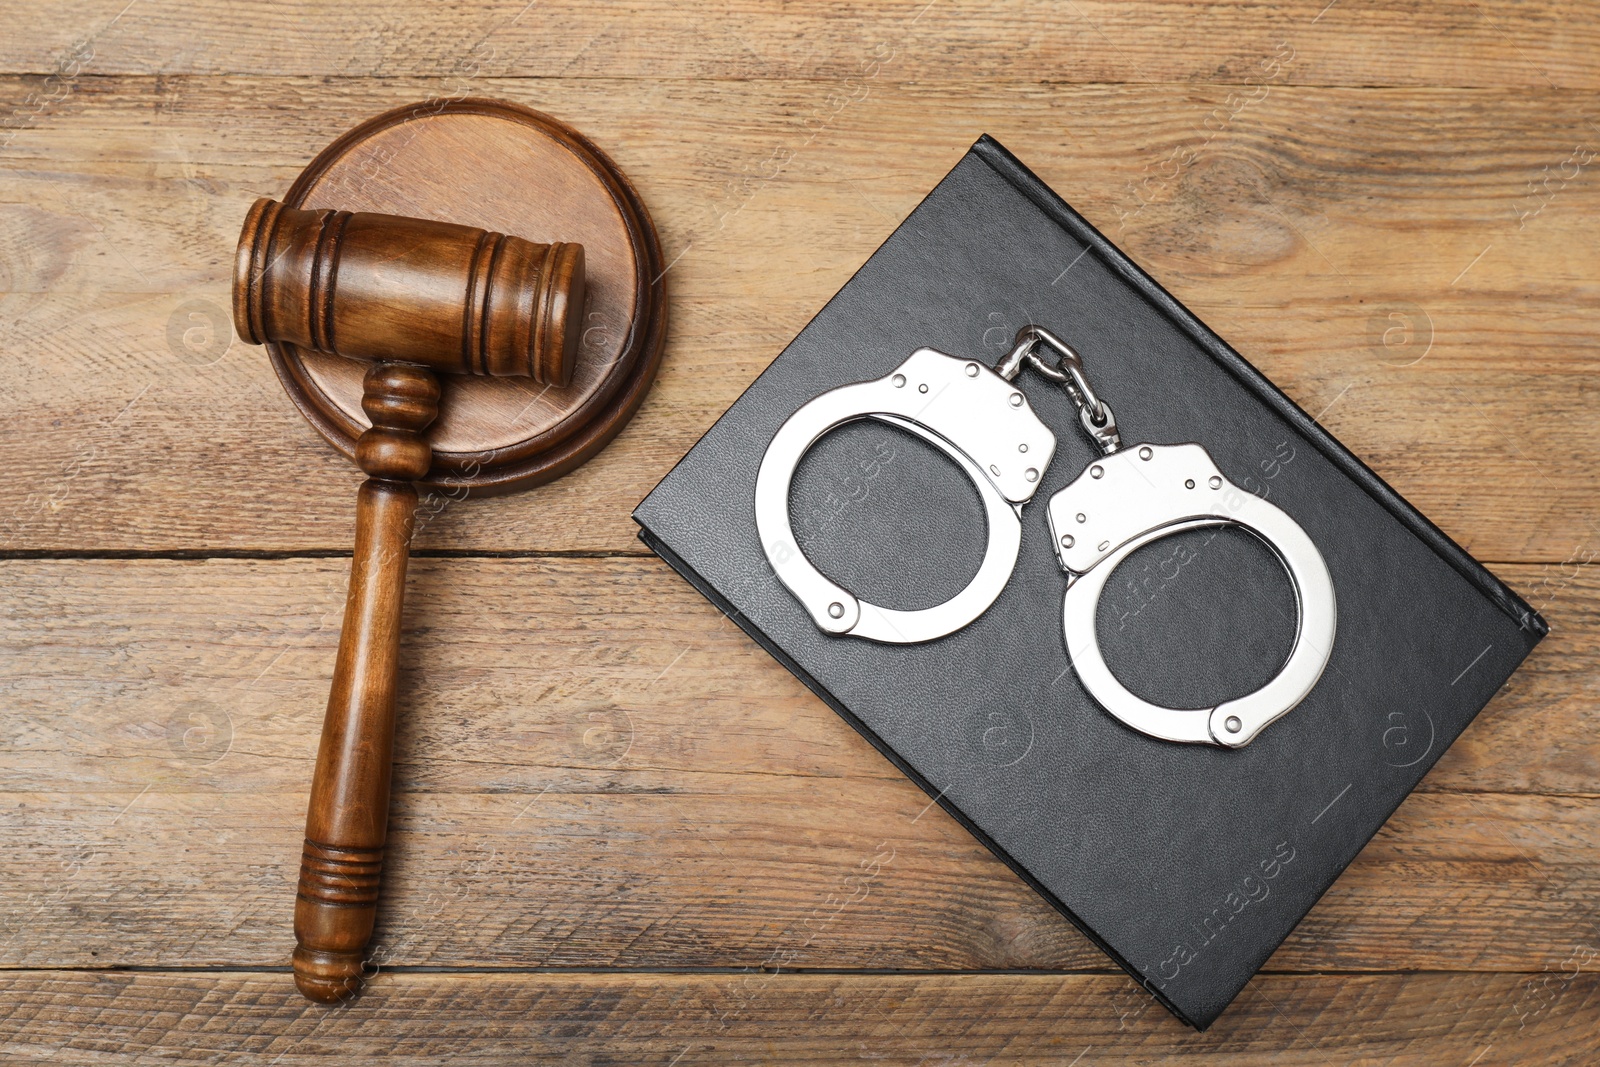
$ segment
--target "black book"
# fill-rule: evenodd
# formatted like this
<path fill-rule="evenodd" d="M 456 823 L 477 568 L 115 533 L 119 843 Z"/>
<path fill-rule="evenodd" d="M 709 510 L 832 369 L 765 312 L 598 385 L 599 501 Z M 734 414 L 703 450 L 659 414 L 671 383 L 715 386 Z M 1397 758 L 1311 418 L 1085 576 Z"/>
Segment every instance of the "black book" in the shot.
<path fill-rule="evenodd" d="M 1390 488 L 990 137 L 983 137 L 634 512 L 644 541 L 867 738 L 1175 1014 L 1198 1029 L 1211 1024 L 1548 630 L 1540 616 Z M 1011 579 L 992 606 L 963 630 L 925 643 L 892 645 L 826 634 L 775 576 L 759 542 L 753 506 L 758 465 L 779 427 L 809 399 L 841 385 L 886 376 L 921 346 L 993 366 L 1026 323 L 1043 325 L 1075 346 L 1128 442 L 1201 443 L 1228 479 L 1289 513 L 1321 550 L 1337 593 L 1337 636 L 1325 672 L 1304 702 L 1241 749 L 1170 743 L 1130 729 L 1102 710 L 1076 678 L 1062 637 L 1065 576 L 1054 552 L 1044 504 L 1097 456 L 1064 389 L 1036 375 L 1016 379 L 1035 412 L 1057 436 L 1056 455 L 1023 513 L 1021 547 Z M 1297 599 L 1275 557 L 1236 527 L 1188 530 L 1140 549 L 1117 569 L 1098 607 L 1099 641 L 1113 673 L 1140 696 L 1167 707 L 1202 707 L 1255 690 L 1276 674 L 1294 640 Z M 931 607 L 960 590 L 977 569 L 986 541 L 983 504 L 965 475 L 940 452 L 892 425 L 862 419 L 823 436 L 799 465 L 789 503 L 797 543 L 824 574 L 867 601 L 901 609 Z"/>

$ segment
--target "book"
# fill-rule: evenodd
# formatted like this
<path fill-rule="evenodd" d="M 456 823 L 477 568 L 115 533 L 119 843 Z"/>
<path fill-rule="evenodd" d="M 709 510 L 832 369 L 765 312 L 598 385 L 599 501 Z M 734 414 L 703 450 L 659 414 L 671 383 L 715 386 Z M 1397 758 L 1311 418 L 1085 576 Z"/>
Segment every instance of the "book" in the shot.
<path fill-rule="evenodd" d="M 1543 618 L 1402 498 L 994 140 L 983 137 L 634 511 L 641 538 L 1185 1023 L 1210 1026 L 1547 631 Z M 1026 507 L 1016 568 L 994 604 L 963 630 L 920 644 L 885 644 L 825 633 L 773 573 L 756 532 L 755 476 L 769 442 L 793 411 L 828 389 L 887 375 L 922 346 L 992 367 L 1028 323 L 1042 325 L 1073 344 L 1129 443 L 1201 443 L 1228 479 L 1289 513 L 1322 552 L 1337 596 L 1337 632 L 1327 668 L 1305 701 L 1241 749 L 1170 743 L 1126 727 L 1100 707 L 1077 679 L 1061 631 L 1066 578 L 1053 550 L 1044 504 L 1097 456 L 1064 389 L 1036 374 L 1015 383 L 1057 439 L 1055 456 Z M 1258 540 L 1228 526 L 1188 530 L 1139 549 L 1114 572 L 1097 611 L 1104 660 L 1127 688 L 1165 707 L 1202 707 L 1252 691 L 1274 676 L 1294 640 L 1297 600 L 1280 564 Z M 977 570 L 986 539 L 983 503 L 959 467 L 923 441 L 883 421 L 859 420 L 825 434 L 798 465 L 789 505 L 797 544 L 824 574 L 867 601 L 904 610 L 931 607 L 960 590 Z"/>

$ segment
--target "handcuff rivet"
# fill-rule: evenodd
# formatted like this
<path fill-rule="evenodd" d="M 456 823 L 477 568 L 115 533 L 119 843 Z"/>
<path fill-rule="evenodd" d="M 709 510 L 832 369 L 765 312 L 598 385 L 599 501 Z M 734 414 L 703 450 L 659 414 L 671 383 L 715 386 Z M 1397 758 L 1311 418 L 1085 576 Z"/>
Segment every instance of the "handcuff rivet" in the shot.
<path fill-rule="evenodd" d="M 1315 544 L 1291 516 L 1227 481 L 1201 444 L 1135 445 L 1125 455 L 1110 407 L 1095 395 L 1076 352 L 1039 326 L 1027 326 L 989 376 L 980 363 L 921 348 L 885 378 L 847 385 L 815 397 L 791 416 L 768 446 L 756 487 L 756 522 L 775 573 L 828 633 L 890 644 L 914 644 L 953 634 L 985 612 L 1003 591 L 1016 565 L 1022 534 L 1020 513 L 1048 469 L 1057 440 L 1013 383 L 1025 364 L 1063 386 L 1078 412 L 1078 421 L 1106 459 L 1088 464 L 1085 477 L 1056 493 L 1049 503 L 1050 523 L 1067 583 L 1062 615 L 1067 652 L 1086 691 L 1106 712 L 1134 730 L 1159 740 L 1240 748 L 1309 695 L 1327 663 L 1337 620 L 1331 576 Z M 1265 542 L 1287 569 L 1295 590 L 1301 633 L 1279 675 L 1255 692 L 1212 709 L 1170 709 L 1146 702 L 1120 685 L 1101 655 L 1095 625 L 1099 599 L 1116 567 L 1144 545 L 1188 529 L 1239 526 Z M 983 564 L 965 589 L 941 605 L 917 611 L 892 611 L 869 604 L 843 591 L 794 551 L 786 504 L 793 474 L 809 446 L 834 427 L 856 418 L 873 418 L 907 429 L 942 451 L 968 474 L 983 501 L 989 536 Z M 1097 558 L 1061 528 L 1086 525 L 1090 508 L 1096 512 Z M 1228 498 L 1207 506 L 1191 495 L 1200 481 Z M 1008 442 L 1027 457 L 1021 468 L 1000 467 Z M 960 384 L 950 404 L 932 404 L 934 381 L 944 389 Z M 914 376 L 921 399 L 900 394 Z M 1054 363 L 1040 356 L 1041 345 L 1056 353 Z M 993 407 L 1004 396 L 1009 413 Z"/>
<path fill-rule="evenodd" d="M 976 359 L 955 357 L 924 346 L 876 379 L 843 385 L 816 396 L 793 412 L 769 442 L 755 480 L 756 527 L 777 581 L 791 592 L 823 633 L 887 644 L 917 644 L 952 634 L 974 621 L 997 600 L 1015 570 L 1023 538 L 1022 508 L 1045 480 L 1057 439 L 1048 425 L 1034 413 L 1020 387 Z M 795 546 L 788 504 L 795 475 L 809 449 L 834 429 L 859 419 L 871 419 L 912 434 L 955 463 L 977 491 L 987 535 L 982 562 L 962 590 L 937 605 L 914 610 L 895 610 L 869 603 L 823 575 Z M 1024 442 L 1027 455 L 1017 454 Z"/>

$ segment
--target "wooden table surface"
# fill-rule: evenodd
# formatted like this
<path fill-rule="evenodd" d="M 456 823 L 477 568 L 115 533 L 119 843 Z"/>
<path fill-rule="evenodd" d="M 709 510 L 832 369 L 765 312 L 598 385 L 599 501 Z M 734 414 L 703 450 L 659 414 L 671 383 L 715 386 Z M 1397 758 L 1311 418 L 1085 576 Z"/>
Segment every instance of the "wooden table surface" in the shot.
<path fill-rule="evenodd" d="M 383 0 L 291 4 L 94 0 L 64 10 L 0 1 L 0 810 L 0 1056 L 7 1062 L 293 1064 L 336 1053 L 347 1062 L 1074 1064 L 1593 1064 L 1600 1056 L 1600 492 L 1600 314 L 1600 12 L 1571 0 L 962 3 L 453 3 Z M 994 134 L 1432 519 L 1545 613 L 1554 631 L 1208 1034 L 1174 1021 L 839 719 L 636 541 L 628 512 L 982 133 Z M 226 312 L 233 242 L 253 198 L 279 194 L 322 145 L 369 114 L 426 96 L 497 96 L 546 110 L 588 132 L 634 178 L 662 233 L 674 309 L 664 371 L 639 417 L 601 457 L 563 481 L 512 498 L 427 505 L 410 584 L 389 870 L 369 992 L 331 1011 L 300 999 L 286 971 L 304 805 L 340 619 L 358 472 L 311 433 L 257 349 L 232 338 Z"/>

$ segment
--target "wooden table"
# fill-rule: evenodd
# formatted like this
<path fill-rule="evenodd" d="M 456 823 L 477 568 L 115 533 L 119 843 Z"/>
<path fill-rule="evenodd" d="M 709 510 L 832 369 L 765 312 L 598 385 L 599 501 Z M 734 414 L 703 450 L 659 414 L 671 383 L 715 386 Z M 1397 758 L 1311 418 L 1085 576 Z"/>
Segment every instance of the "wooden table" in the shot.
<path fill-rule="evenodd" d="M 1600 288 L 1600 17 L 1572 0 L 1235 4 L 1166 2 L 757 4 L 429 3 L 361 0 L 313 6 L 99 0 L 64 11 L 0 2 L 0 551 L 0 907 L 0 1056 L 8 1062 L 297 1063 L 337 1052 L 347 1062 L 1112 1064 L 1208 1057 L 1207 1064 L 1593 1064 L 1600 1050 L 1600 569 L 1600 364 L 1594 344 Z M 1443 528 L 1544 611 L 1555 631 L 1208 1034 L 1189 1033 L 633 537 L 629 511 L 983 131 L 993 133 Z M 317 149 L 365 116 L 418 97 L 498 96 L 547 110 L 593 135 L 636 181 L 663 234 L 674 306 L 665 370 L 640 416 L 600 458 L 563 481 L 512 499 L 427 504 L 411 584 L 391 852 L 374 978 L 362 999 L 329 1011 L 300 999 L 286 971 L 301 822 L 342 604 L 357 473 L 301 422 L 257 349 L 231 338 L 226 313 L 232 244 L 252 198 L 279 194 Z"/>

